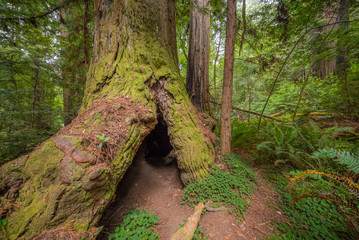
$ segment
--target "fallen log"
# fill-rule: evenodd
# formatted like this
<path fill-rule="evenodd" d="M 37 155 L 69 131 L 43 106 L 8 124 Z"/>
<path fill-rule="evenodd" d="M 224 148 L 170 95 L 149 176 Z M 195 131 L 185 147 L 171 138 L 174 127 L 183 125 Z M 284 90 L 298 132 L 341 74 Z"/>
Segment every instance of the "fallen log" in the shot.
<path fill-rule="evenodd" d="M 177 231 L 171 238 L 171 240 L 192 240 L 193 237 L 196 230 L 201 216 L 203 208 L 204 210 L 204 205 L 203 203 L 199 203 L 196 207 L 193 215 L 189 217 L 187 221 L 184 226 Z"/>

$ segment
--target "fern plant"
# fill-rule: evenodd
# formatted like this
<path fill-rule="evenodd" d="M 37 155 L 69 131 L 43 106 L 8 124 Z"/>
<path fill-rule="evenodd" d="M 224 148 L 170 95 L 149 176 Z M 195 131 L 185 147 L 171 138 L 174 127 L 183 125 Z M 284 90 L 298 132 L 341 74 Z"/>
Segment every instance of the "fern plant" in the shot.
<path fill-rule="evenodd" d="M 263 131 L 263 135 L 266 141 L 265 141 L 257 146 L 257 159 L 261 159 L 270 160 L 275 163 L 283 163 L 288 162 L 295 167 L 303 169 L 309 167 L 313 167 L 309 161 L 307 161 L 309 156 L 308 151 L 314 148 L 311 143 L 301 133 L 299 128 L 294 125 L 283 124 L 279 125 L 273 124 L 269 124 Z"/>
<path fill-rule="evenodd" d="M 358 226 L 359 220 L 359 184 L 355 182 L 352 178 L 339 175 L 339 174 L 328 173 L 315 170 L 309 170 L 305 171 L 297 171 L 290 180 L 290 191 L 292 199 L 291 202 L 292 207 L 297 201 L 308 198 L 329 201 L 336 205 L 343 216 L 345 216 L 348 223 L 352 226 Z M 355 228 L 359 229 L 358 227 L 353 227 Z"/>
<path fill-rule="evenodd" d="M 309 121 L 308 123 L 300 125 L 294 124 L 293 125 L 287 124 L 282 124 L 278 125 L 273 123 L 266 126 L 262 131 L 262 135 L 265 141 L 258 145 L 257 146 L 256 158 L 260 160 L 262 159 L 276 163 L 285 163 L 287 162 L 296 168 L 304 170 L 309 168 L 316 169 L 316 168 L 323 169 L 331 167 L 329 163 L 317 157 L 311 157 L 312 153 L 319 149 L 323 149 L 327 146 L 333 144 L 335 137 L 344 132 L 350 131 L 353 128 L 338 128 L 334 127 L 326 130 L 321 130 L 316 123 Z M 346 158 L 349 160 L 354 156 L 342 153 L 342 159 Z"/>
<path fill-rule="evenodd" d="M 359 156 L 353 153 L 341 150 L 337 150 L 333 148 L 324 148 L 314 152 L 311 157 L 314 159 L 333 159 L 339 163 L 346 166 L 348 170 L 353 171 L 355 174 L 359 174 Z"/>

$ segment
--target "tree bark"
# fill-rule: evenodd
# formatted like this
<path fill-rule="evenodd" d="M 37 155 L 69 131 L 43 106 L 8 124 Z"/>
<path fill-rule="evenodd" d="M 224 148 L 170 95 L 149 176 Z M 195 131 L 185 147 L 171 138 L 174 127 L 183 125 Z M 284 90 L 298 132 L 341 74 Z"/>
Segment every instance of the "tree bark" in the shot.
<path fill-rule="evenodd" d="M 116 188 L 130 165 L 136 152 L 144 138 L 153 130 L 157 122 L 158 113 L 167 123 L 170 141 L 177 155 L 177 161 L 183 183 L 188 184 L 204 177 L 208 172 L 210 166 L 214 161 L 214 147 L 205 136 L 208 132 L 200 121 L 180 79 L 177 58 L 174 6 L 174 0 L 120 1 L 95 0 L 95 29 L 93 55 L 88 73 L 84 100 L 78 117 L 53 137 L 36 148 L 29 156 L 6 163 L 0 167 L 0 188 L 4 193 L 1 204 L 15 204 L 13 209 L 8 209 L 7 216 L 6 237 L 10 239 L 77 239 L 94 239 L 101 229 L 97 224 L 104 210 L 114 198 Z M 105 143 L 95 136 L 105 134 L 110 139 Z"/>
<path fill-rule="evenodd" d="M 318 77 L 322 78 L 323 79 L 330 74 L 334 72 L 337 66 L 336 65 L 336 60 L 333 56 L 335 55 L 335 47 L 336 43 L 333 41 L 328 43 L 323 47 L 327 48 L 319 51 L 316 51 L 315 54 L 323 54 L 324 51 L 326 56 L 320 59 L 318 59 L 317 68 L 318 69 L 314 69 L 317 73 Z M 327 7 L 323 12 L 323 18 L 328 24 L 332 24 L 336 22 L 338 22 L 338 12 L 339 10 L 338 3 L 333 3 L 332 5 Z M 323 27 L 319 29 L 321 38 L 325 38 L 329 31 L 331 32 L 333 28 L 333 26 L 336 28 L 337 23 L 333 25 L 328 25 Z"/>
<path fill-rule="evenodd" d="M 231 118 L 232 96 L 233 75 L 234 59 L 234 53 L 236 30 L 236 8 L 237 0 L 228 0 L 227 5 L 227 14 L 226 33 L 225 50 L 224 69 L 223 84 L 222 97 L 221 116 L 220 120 L 221 124 L 220 129 L 220 143 L 222 154 L 227 155 L 230 153 L 231 147 Z"/>
<path fill-rule="evenodd" d="M 192 0 L 190 8 L 190 37 L 189 42 L 188 65 L 186 89 L 190 97 L 192 103 L 202 112 L 209 112 L 210 108 L 209 99 L 210 99 L 209 88 L 209 59 L 210 27 L 210 9 L 209 0 Z"/>

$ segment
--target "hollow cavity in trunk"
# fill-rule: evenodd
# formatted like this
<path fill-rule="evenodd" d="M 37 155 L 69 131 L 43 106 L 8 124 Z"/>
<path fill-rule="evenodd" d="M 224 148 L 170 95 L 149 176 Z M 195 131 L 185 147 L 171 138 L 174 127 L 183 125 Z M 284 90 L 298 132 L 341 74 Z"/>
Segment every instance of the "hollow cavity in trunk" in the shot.
<path fill-rule="evenodd" d="M 174 205 L 179 206 L 180 194 L 177 199 L 173 198 L 174 193 L 181 191 L 183 187 L 180 177 L 179 171 L 173 149 L 168 135 L 167 126 L 162 117 L 158 114 L 158 123 L 153 131 L 144 139 L 135 156 L 132 163 L 118 187 L 115 200 L 105 211 L 98 225 L 105 227 L 97 239 L 108 239 L 109 234 L 113 233 L 116 227 L 121 224 L 123 215 L 133 207 L 145 208 L 157 215 L 159 214 L 162 220 L 167 217 L 171 217 L 169 206 Z M 166 229 L 164 234 L 170 236 L 176 229 L 171 229 L 171 225 L 176 226 L 178 225 L 164 220 L 163 224 L 172 224 Z"/>

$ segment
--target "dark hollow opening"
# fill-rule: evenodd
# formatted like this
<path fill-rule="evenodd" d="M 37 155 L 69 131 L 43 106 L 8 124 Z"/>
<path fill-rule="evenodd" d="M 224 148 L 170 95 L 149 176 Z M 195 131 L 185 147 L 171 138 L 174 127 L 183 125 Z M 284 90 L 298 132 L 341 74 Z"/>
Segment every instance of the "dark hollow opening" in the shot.
<path fill-rule="evenodd" d="M 134 206 L 141 208 L 149 206 L 146 199 L 158 197 L 159 198 L 166 198 L 166 192 L 171 191 L 168 189 L 182 189 L 183 187 L 181 182 L 178 167 L 177 169 L 176 159 L 173 153 L 173 148 L 170 142 L 167 129 L 167 125 L 161 116 L 157 116 L 158 122 L 153 131 L 144 139 L 135 156 L 131 165 L 126 172 L 117 189 L 114 202 L 110 204 L 104 212 L 98 226 L 104 226 L 103 230 L 96 239 L 108 239 L 109 234 L 112 234 L 117 226 L 121 224 L 123 215 Z M 156 208 L 156 206 L 151 207 Z"/>
<path fill-rule="evenodd" d="M 171 152 L 173 148 L 170 142 L 170 137 L 169 139 L 167 125 L 163 119 L 159 114 L 158 119 L 158 123 L 155 128 L 145 139 L 142 144 L 145 149 L 145 160 L 154 165 L 165 165 L 174 163 L 175 157 Z"/>

